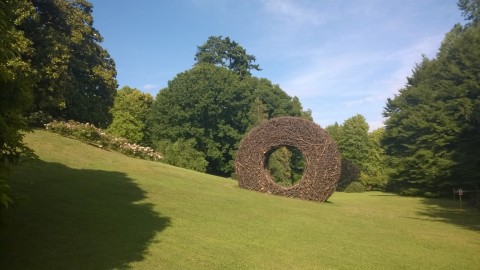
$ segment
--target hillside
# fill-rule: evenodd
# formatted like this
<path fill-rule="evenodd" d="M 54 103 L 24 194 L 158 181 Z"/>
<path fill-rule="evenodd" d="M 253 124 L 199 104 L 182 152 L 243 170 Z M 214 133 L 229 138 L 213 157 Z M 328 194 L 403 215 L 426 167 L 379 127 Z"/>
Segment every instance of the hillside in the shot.
<path fill-rule="evenodd" d="M 159 163 L 132 158 L 43 131 L 26 135 L 26 141 L 37 153 L 39 160 L 25 163 L 15 169 L 10 183 L 20 201 L 13 209 L 13 219 L 6 234 L 0 236 L 0 269 L 274 269 L 478 269 L 480 261 L 480 212 L 468 209 L 461 209 L 450 201 L 400 197 L 392 194 L 373 192 L 358 194 L 336 193 L 324 204 L 279 197 L 240 189 L 235 181 L 182 169 Z"/>

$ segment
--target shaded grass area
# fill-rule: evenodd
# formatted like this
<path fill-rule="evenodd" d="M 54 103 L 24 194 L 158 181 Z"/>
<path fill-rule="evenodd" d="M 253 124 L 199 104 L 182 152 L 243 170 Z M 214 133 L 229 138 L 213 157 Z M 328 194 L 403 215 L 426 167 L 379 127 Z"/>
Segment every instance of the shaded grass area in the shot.
<path fill-rule="evenodd" d="M 142 260 L 147 246 L 153 242 L 155 235 L 165 229 L 170 223 L 170 219 L 154 211 L 151 204 L 142 202 L 146 194 L 123 172 L 72 168 L 56 162 L 38 160 L 25 164 L 16 170 L 12 187 L 19 198 L 12 212 L 12 222 L 0 239 L 0 269 L 104 269 L 125 268 L 129 262 Z M 69 155 L 82 161 L 81 152 L 71 151 Z"/>
<path fill-rule="evenodd" d="M 129 158 L 53 134 L 39 131 L 27 136 L 27 141 L 35 150 L 42 160 L 21 166 L 12 177 L 12 186 L 15 192 L 27 196 L 15 207 L 13 223 L 7 234 L 0 237 L 0 269 L 267 269 L 477 269 L 480 264 L 480 233 L 477 226 L 480 222 L 480 212 L 469 209 L 458 209 L 439 200 L 400 197 L 392 194 L 372 192 L 358 194 L 336 193 L 324 204 L 273 196 L 238 188 L 235 181 L 173 167 L 164 164 Z"/>
<path fill-rule="evenodd" d="M 480 232 L 480 211 L 476 211 L 468 207 L 465 202 L 461 205 L 457 198 L 457 201 L 442 199 L 421 199 L 423 206 L 418 210 L 418 214 L 424 217 L 424 219 L 430 220 L 438 222 L 452 224 L 464 228 Z"/>

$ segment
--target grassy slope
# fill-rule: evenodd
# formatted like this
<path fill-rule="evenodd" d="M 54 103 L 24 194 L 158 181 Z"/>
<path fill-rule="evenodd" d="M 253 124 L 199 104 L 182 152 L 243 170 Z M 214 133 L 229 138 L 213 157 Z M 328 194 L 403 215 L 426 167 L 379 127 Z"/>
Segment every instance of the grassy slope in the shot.
<path fill-rule="evenodd" d="M 41 160 L 25 164 L 15 170 L 12 181 L 13 190 L 24 197 L 14 210 L 13 222 L 6 234 L 0 236 L 0 269 L 167 269 L 421 269 L 480 269 L 480 212 L 472 210 L 460 210 L 448 201 L 405 198 L 378 192 L 359 194 L 335 193 L 327 203 L 323 204 L 267 195 L 238 188 L 234 181 L 181 169 L 162 164 L 130 158 L 117 153 L 103 150 L 58 135 L 38 131 L 27 136 L 26 140 L 36 151 Z"/>

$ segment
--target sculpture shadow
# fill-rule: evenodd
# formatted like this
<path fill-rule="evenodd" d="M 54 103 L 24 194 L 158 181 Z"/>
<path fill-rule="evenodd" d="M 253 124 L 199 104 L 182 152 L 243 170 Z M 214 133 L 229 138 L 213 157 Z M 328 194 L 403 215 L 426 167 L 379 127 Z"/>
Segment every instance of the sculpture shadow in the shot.
<path fill-rule="evenodd" d="M 159 233 L 170 225 L 170 219 L 153 210 L 153 205 L 143 202 L 146 193 L 141 189 L 124 173 L 108 171 L 70 168 L 58 163 L 51 163 L 37 160 L 16 168 L 10 182 L 13 192 L 22 196 L 11 210 L 11 220 L 9 225 L 0 235 L 0 269 L 127 269 L 129 263 L 144 259 L 148 245 L 160 239 Z"/>

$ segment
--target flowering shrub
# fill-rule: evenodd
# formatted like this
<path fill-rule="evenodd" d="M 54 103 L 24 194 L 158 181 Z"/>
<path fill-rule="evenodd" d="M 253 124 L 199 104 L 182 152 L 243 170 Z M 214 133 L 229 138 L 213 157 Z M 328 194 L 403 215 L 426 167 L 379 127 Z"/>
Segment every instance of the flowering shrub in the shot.
<path fill-rule="evenodd" d="M 159 161 L 162 159 L 162 155 L 154 150 L 150 147 L 146 147 L 131 143 L 126 138 L 116 137 L 107 133 L 103 130 L 96 127 L 92 124 L 87 123 L 85 124 L 74 121 L 62 122 L 64 121 L 54 121 L 44 125 L 48 131 L 60 134 L 64 136 L 70 136 L 81 140 L 88 143 L 93 144 L 99 147 L 117 151 L 129 156 L 155 161 Z"/>

